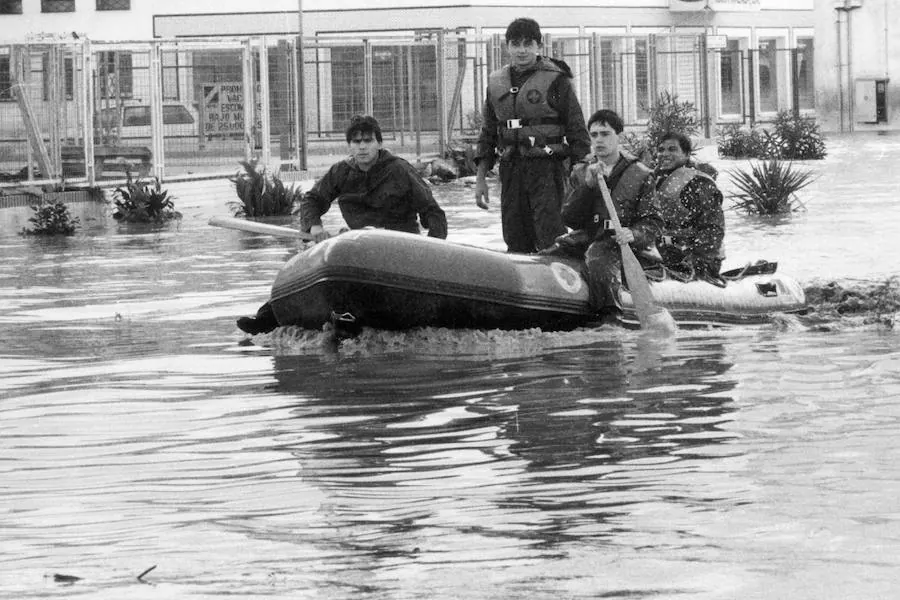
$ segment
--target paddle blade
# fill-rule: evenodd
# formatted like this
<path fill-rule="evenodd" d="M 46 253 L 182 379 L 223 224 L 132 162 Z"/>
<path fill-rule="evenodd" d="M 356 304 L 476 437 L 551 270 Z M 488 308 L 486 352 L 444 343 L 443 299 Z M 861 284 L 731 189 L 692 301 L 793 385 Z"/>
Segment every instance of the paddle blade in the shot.
<path fill-rule="evenodd" d="M 651 329 L 656 333 L 670 334 L 677 331 L 677 324 L 665 308 L 656 304 L 653 297 L 651 288 L 641 264 L 628 244 L 621 244 L 621 251 L 623 268 L 637 316 L 643 329 Z"/>
<path fill-rule="evenodd" d="M 209 225 L 255 233 L 305 240 L 314 240 L 313 236 L 292 228 L 273 225 L 229 217 L 216 216 L 209 219 Z"/>

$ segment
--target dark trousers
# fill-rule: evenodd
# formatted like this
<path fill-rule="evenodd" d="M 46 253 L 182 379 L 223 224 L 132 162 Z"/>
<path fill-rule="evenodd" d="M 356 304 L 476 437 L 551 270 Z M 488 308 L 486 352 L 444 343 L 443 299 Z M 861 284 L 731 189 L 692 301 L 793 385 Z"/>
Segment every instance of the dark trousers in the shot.
<path fill-rule="evenodd" d="M 501 215 L 504 240 L 510 252 L 533 253 L 551 246 L 556 237 L 566 232 L 561 215 L 561 208 L 565 192 L 565 169 L 562 161 L 550 158 L 533 158 L 511 157 L 500 161 L 499 172 L 501 187 Z"/>
<path fill-rule="evenodd" d="M 592 309 L 596 311 L 613 308 L 621 309 L 620 290 L 622 285 L 621 268 L 621 253 L 618 243 L 610 237 L 605 237 L 591 243 L 584 255 L 585 261 L 586 278 L 589 290 L 589 302 Z"/>

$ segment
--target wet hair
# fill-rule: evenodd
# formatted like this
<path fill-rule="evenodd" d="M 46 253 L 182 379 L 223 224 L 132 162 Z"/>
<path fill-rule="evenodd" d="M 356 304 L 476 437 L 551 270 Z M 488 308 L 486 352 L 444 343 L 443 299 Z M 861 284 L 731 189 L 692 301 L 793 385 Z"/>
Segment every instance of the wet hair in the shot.
<path fill-rule="evenodd" d="M 692 145 L 690 139 L 685 135 L 679 132 L 669 131 L 660 136 L 658 144 L 660 144 L 666 141 L 673 140 L 677 142 L 682 150 L 686 155 L 690 156 L 692 152 Z"/>
<path fill-rule="evenodd" d="M 368 134 L 372 135 L 378 143 L 382 143 L 383 138 L 381 129 L 377 121 L 374 117 L 367 115 L 356 115 L 350 118 L 350 122 L 346 130 L 346 139 L 348 144 L 352 142 L 353 137 L 358 133 L 363 135 L 364 137 Z"/>
<path fill-rule="evenodd" d="M 529 42 L 534 41 L 540 45 L 542 41 L 542 36 L 539 25 L 535 20 L 528 18 L 517 18 L 509 24 L 505 34 L 505 39 L 507 43 L 519 41 Z"/>
<path fill-rule="evenodd" d="M 602 109 L 593 113 L 590 117 L 587 124 L 588 130 L 595 123 L 605 124 L 606 125 L 613 129 L 616 134 L 621 134 L 624 129 L 624 123 L 621 117 L 614 111 L 606 109 Z"/>

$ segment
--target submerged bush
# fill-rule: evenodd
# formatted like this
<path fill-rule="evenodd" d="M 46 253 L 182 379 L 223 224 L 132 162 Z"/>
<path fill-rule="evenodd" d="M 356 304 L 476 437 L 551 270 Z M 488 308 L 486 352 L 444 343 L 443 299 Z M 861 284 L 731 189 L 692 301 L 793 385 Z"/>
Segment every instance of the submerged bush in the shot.
<path fill-rule="evenodd" d="M 796 160 L 823 159 L 827 154 L 824 140 L 818 124 L 814 120 L 796 116 L 788 111 L 780 111 L 777 116 L 770 131 L 759 127 L 747 127 L 734 123 L 722 125 L 717 136 L 717 144 L 719 156 L 729 158 L 751 158 Z"/>
<path fill-rule="evenodd" d="M 665 90 L 658 94 L 651 107 L 642 103 L 642 108 L 648 112 L 648 120 L 646 129 L 643 135 L 639 135 L 633 132 L 623 132 L 620 136 L 620 143 L 622 147 L 640 159 L 651 168 L 655 166 L 656 150 L 663 134 L 670 132 L 678 132 L 690 137 L 695 137 L 699 132 L 700 123 L 697 110 L 693 103 L 688 101 L 679 101 L 677 95 Z"/>
<path fill-rule="evenodd" d="M 29 207 L 36 213 L 28 220 L 34 226 L 30 228 L 23 228 L 22 233 L 26 235 L 54 235 L 58 234 L 69 235 L 74 234 L 76 227 L 79 223 L 79 218 L 71 216 L 67 205 L 62 200 Z"/>
<path fill-rule="evenodd" d="M 822 159 L 827 155 L 824 141 L 818 124 L 813 120 L 794 115 L 788 111 L 778 112 L 774 125 L 774 137 L 777 142 L 780 158 L 793 160 Z"/>
<path fill-rule="evenodd" d="M 765 215 L 771 215 L 788 213 L 805 208 L 796 196 L 796 193 L 814 181 L 815 177 L 811 172 L 795 169 L 792 164 L 776 160 L 766 160 L 752 166 L 751 171 L 737 170 L 731 171 L 731 176 L 735 185 L 740 191 L 729 196 L 735 208 L 750 213 Z"/>
<path fill-rule="evenodd" d="M 657 148 L 663 135 L 668 132 L 679 132 L 690 138 L 698 135 L 700 123 L 697 109 L 691 101 L 679 101 L 677 94 L 673 94 L 665 90 L 659 93 L 651 107 L 647 108 L 649 114 L 646 135 L 650 153 L 655 157 Z"/>
<path fill-rule="evenodd" d="M 229 206 L 233 209 L 235 216 L 257 217 L 262 216 L 287 215 L 291 214 L 295 202 L 302 198 L 302 193 L 299 189 L 295 190 L 287 188 L 279 178 L 265 169 L 258 168 L 256 158 L 248 161 L 239 161 L 244 170 L 235 174 L 230 180 L 235 185 L 236 193 L 241 202 L 229 202 Z"/>
<path fill-rule="evenodd" d="M 729 123 L 720 127 L 717 136 L 717 147 L 719 156 L 729 158 L 757 158 L 761 156 L 764 144 L 759 130 L 752 128 L 748 128 L 736 123 Z"/>
<path fill-rule="evenodd" d="M 172 219 L 180 219 L 182 215 L 174 209 L 173 196 L 169 196 L 167 190 L 162 189 L 159 179 L 154 177 L 151 181 L 141 178 L 133 180 L 129 172 L 126 184 L 115 189 L 114 193 L 115 205 L 113 217 L 118 220 L 123 220 L 127 222 L 161 222 Z"/>

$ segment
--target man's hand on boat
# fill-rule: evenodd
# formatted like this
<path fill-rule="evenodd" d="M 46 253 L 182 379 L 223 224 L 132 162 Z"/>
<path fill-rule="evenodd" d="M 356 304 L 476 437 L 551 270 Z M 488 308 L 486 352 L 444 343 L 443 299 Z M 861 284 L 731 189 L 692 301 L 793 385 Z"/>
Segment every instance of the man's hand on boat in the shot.
<path fill-rule="evenodd" d="M 312 237 L 314 242 L 317 243 L 321 242 L 331 237 L 331 234 L 321 225 L 312 225 L 309 232 Z"/>

